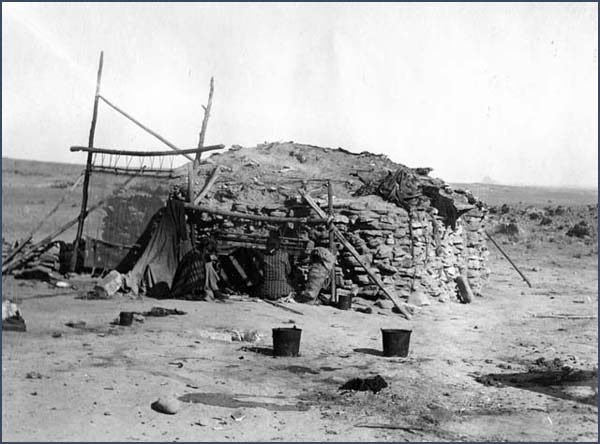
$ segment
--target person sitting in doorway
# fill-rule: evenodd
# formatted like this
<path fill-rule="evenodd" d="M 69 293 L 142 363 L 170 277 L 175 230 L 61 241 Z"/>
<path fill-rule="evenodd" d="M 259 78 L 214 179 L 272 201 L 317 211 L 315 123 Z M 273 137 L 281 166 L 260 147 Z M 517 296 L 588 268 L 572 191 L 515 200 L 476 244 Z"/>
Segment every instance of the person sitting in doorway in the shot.
<path fill-rule="evenodd" d="M 259 261 L 260 267 L 262 274 L 262 281 L 259 285 L 256 292 L 258 297 L 270 300 L 275 300 L 293 295 L 293 289 L 288 282 L 288 278 L 291 272 L 291 267 L 288 254 L 281 247 L 281 243 L 278 237 L 270 236 L 267 241 L 265 254 L 260 256 Z"/>

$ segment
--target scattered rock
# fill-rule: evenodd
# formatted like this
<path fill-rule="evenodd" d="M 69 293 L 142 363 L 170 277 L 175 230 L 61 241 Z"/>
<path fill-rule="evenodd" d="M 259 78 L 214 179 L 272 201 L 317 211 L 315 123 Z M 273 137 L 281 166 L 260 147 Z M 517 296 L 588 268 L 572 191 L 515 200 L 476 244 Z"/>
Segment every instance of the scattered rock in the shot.
<path fill-rule="evenodd" d="M 361 313 L 367 314 L 371 314 L 372 312 L 373 311 L 371 307 L 356 307 L 354 310 Z"/>
<path fill-rule="evenodd" d="M 238 422 L 243 420 L 244 418 L 245 420 L 246 414 L 241 410 L 237 410 L 231 414 L 231 417 L 234 421 Z"/>
<path fill-rule="evenodd" d="M 124 277 L 117 270 L 112 270 L 103 278 L 97 283 L 93 290 L 97 294 L 100 299 L 108 299 L 115 295 L 122 287 L 124 281 Z"/>
<path fill-rule="evenodd" d="M 257 342 L 263 338 L 257 330 L 240 331 L 234 330 L 231 334 L 231 341 L 252 342 Z"/>
<path fill-rule="evenodd" d="M 430 305 L 430 302 L 425 293 L 418 291 L 417 292 L 413 292 L 410 294 L 407 302 L 412 305 L 419 306 L 425 306 Z"/>
<path fill-rule="evenodd" d="M 394 306 L 393 302 L 389 300 L 385 299 L 386 300 L 379 300 L 375 302 L 375 306 L 379 307 L 379 308 L 391 310 Z"/>
<path fill-rule="evenodd" d="M 67 326 L 73 328 L 83 328 L 86 326 L 86 322 L 84 321 L 78 320 L 80 321 L 70 321 L 64 324 Z"/>
<path fill-rule="evenodd" d="M 42 375 L 38 372 L 34 371 L 32 372 L 28 372 L 26 375 L 26 379 L 42 379 Z"/>
<path fill-rule="evenodd" d="M 21 316 L 21 314 L 18 305 L 8 300 L 7 300 L 2 303 L 2 321 L 3 321 L 9 318 L 17 318 Z"/>
<path fill-rule="evenodd" d="M 592 235 L 591 234 L 591 232 L 590 228 L 586 222 L 582 220 L 567 231 L 566 235 L 570 237 L 574 237 L 581 238 Z"/>
<path fill-rule="evenodd" d="M 151 408 L 156 411 L 160 413 L 166 414 L 173 415 L 179 412 L 181 408 L 181 402 L 173 397 L 162 397 L 158 399 L 158 400 L 151 404 Z"/>

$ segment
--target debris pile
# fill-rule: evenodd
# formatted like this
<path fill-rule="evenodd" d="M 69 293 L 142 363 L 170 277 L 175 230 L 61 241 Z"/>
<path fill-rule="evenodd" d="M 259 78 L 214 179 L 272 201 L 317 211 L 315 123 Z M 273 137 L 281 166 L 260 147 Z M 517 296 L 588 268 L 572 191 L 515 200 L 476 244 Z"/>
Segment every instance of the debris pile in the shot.
<path fill-rule="evenodd" d="M 2 254 L 3 260 L 3 271 L 12 271 L 16 279 L 36 279 L 53 283 L 60 279 L 60 242 L 53 242 L 42 246 L 33 245 L 30 241 L 23 245 L 18 245 L 12 246 L 4 241 Z"/>

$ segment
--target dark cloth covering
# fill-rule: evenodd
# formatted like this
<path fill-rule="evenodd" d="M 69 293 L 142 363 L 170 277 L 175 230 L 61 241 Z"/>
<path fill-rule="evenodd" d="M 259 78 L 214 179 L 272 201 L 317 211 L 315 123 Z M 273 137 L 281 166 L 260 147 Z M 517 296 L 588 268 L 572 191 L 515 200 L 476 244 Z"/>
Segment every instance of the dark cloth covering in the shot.
<path fill-rule="evenodd" d="M 169 200 L 163 212 L 161 219 L 146 248 L 136 264 L 126 277 L 127 286 L 136 294 L 140 291 L 152 292 L 154 287 L 158 287 L 157 293 L 164 293 L 166 289 L 170 289 L 180 260 L 190 251 L 191 245 L 187 231 L 183 202 L 175 200 Z"/>

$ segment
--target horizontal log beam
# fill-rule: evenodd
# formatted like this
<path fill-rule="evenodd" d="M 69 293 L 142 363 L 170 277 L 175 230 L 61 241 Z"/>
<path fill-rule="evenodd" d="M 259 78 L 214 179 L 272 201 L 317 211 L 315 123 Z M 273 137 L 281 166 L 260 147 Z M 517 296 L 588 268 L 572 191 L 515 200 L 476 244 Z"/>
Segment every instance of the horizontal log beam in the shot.
<path fill-rule="evenodd" d="M 183 149 L 176 151 L 172 150 L 164 151 L 144 151 L 122 150 L 95 147 L 71 146 L 70 149 L 71 152 L 86 152 L 119 155 L 130 156 L 145 157 L 168 156 L 172 156 L 189 154 L 193 154 L 199 152 L 204 152 L 222 149 L 224 149 L 226 145 L 221 144 L 217 145 L 213 145 L 200 148 Z"/>
<path fill-rule="evenodd" d="M 225 210 L 202 205 L 196 205 L 189 203 L 184 203 L 184 208 L 206 213 L 220 215 L 225 217 L 250 220 L 278 223 L 300 223 L 316 225 L 321 225 L 327 222 L 321 219 L 309 218 L 279 217 L 249 214 Z"/>

